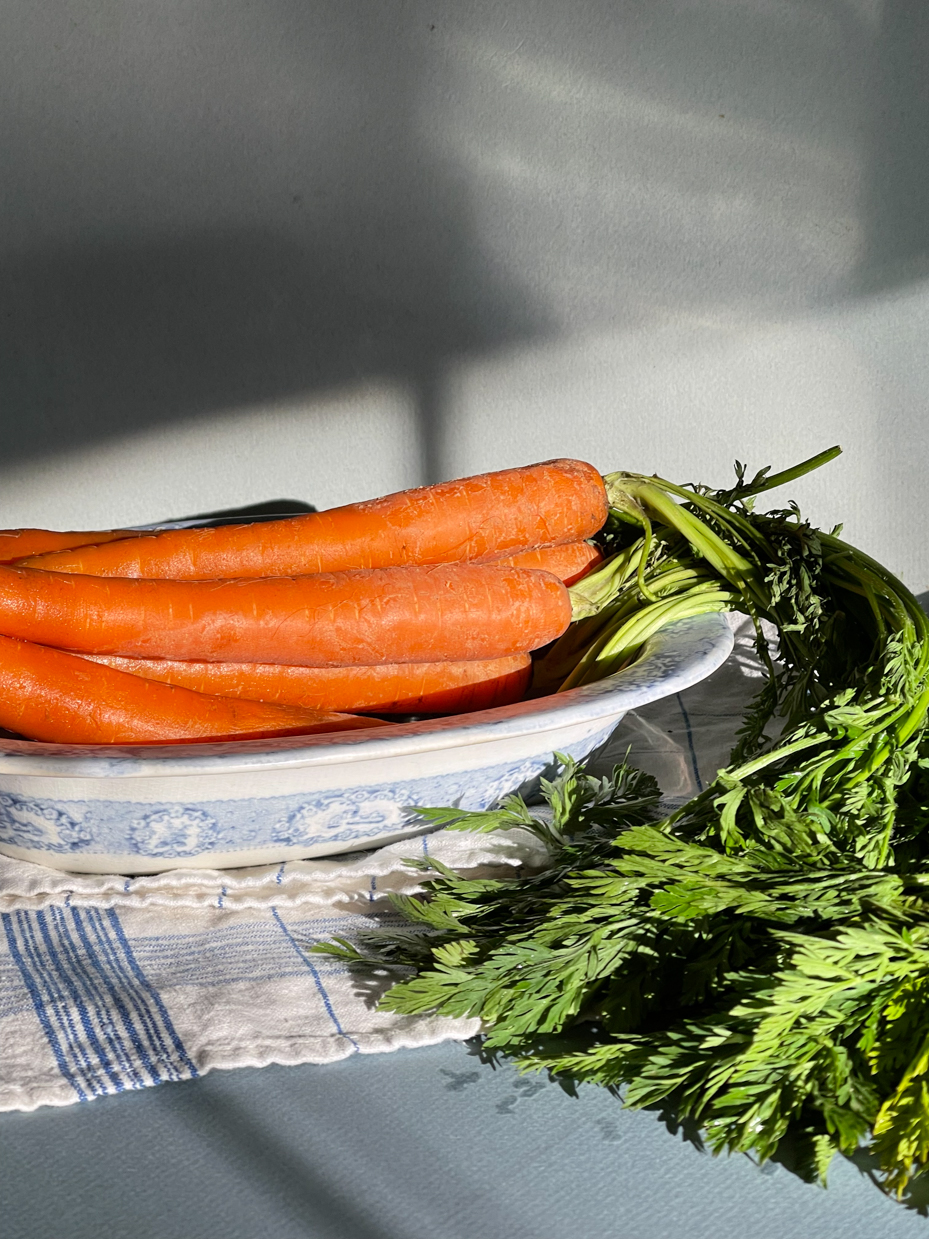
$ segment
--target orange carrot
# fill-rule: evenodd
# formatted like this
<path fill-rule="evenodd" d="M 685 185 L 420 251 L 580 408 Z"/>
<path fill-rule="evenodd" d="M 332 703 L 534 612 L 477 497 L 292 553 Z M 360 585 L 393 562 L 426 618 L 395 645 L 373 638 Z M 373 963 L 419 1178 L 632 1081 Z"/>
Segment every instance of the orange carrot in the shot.
<path fill-rule="evenodd" d="M 550 572 L 568 585 L 573 584 L 604 559 L 598 548 L 585 541 L 579 541 L 527 550 L 511 556 L 476 561 L 506 564 L 517 567 L 538 569 Z"/>
<path fill-rule="evenodd" d="M 531 676 L 531 660 L 528 655 L 518 654 L 506 658 L 460 662 L 411 663 L 326 668 L 261 663 L 189 662 L 164 659 L 136 659 L 107 655 L 85 655 L 87 659 L 132 674 L 210 694 L 286 704 L 318 710 L 448 714 L 475 711 L 518 701 L 525 695 Z"/>
<path fill-rule="evenodd" d="M 30 739 L 73 744 L 134 744 L 258 738 L 380 726 L 381 720 L 203 694 L 125 673 L 62 651 L 0 636 L 0 726 Z"/>
<path fill-rule="evenodd" d="M 93 544 L 106 543 L 138 536 L 137 531 L 119 530 L 89 532 L 62 532 L 28 528 L 0 530 L 0 563 L 9 563 L 19 559 L 68 550 Z"/>
<path fill-rule="evenodd" d="M 505 656 L 538 648 L 561 635 L 571 620 L 571 601 L 566 587 L 550 573 L 501 565 L 456 564 L 324 573 L 304 577 L 205 581 L 169 581 L 109 578 L 0 566 L 0 633 L 76 652 L 209 661 L 272 662 L 322 666 L 400 662 L 462 661 Z"/>
<path fill-rule="evenodd" d="M 38 529 L 0 530 L 0 564 L 18 562 L 16 566 L 36 566 L 55 571 L 82 571 L 52 565 L 49 558 L 50 553 L 127 539 L 151 536 L 132 531 L 106 531 L 79 533 L 62 533 Z M 575 541 L 524 550 L 512 555 L 495 555 L 470 561 L 480 563 L 493 562 L 540 569 L 551 572 L 569 586 L 602 560 L 600 551 L 587 541 Z M 91 575 L 116 575 L 107 571 Z"/>
<path fill-rule="evenodd" d="M 602 526 L 608 512 L 604 483 L 592 465 L 572 460 L 556 460 L 410 490 L 326 511 L 261 523 L 200 529 L 169 530 L 119 543 L 28 558 L 27 566 L 94 575 L 190 580 L 274 576 L 473 560 L 588 538 Z"/>

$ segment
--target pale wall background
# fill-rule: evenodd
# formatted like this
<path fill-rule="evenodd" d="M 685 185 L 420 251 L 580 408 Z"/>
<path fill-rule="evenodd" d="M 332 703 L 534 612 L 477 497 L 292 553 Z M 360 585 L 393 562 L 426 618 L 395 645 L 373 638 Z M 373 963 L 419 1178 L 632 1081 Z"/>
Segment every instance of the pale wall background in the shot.
<path fill-rule="evenodd" d="M 839 441 L 845 457 L 791 491 L 820 524 L 846 521 L 846 534 L 924 590 L 929 587 L 925 502 L 929 441 L 929 3 L 921 0 L 99 0 L 3 0 L 0 16 L 0 523 L 81 527 L 138 522 L 282 495 L 330 505 L 434 479 L 564 454 L 687 480 L 725 483 L 734 457 L 779 468 Z"/>

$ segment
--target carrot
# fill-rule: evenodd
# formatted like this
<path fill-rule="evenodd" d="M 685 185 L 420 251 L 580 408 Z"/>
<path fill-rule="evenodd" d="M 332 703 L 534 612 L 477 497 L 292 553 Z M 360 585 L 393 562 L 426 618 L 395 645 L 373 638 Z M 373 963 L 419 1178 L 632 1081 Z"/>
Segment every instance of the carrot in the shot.
<path fill-rule="evenodd" d="M 33 557 L 48 553 L 67 551 L 92 544 L 112 542 L 138 536 L 137 532 L 129 530 L 118 530 L 89 532 L 62 532 L 31 528 L 0 530 L 0 563 L 9 563 L 28 556 Z"/>
<path fill-rule="evenodd" d="M 552 546 L 535 548 L 510 556 L 478 561 L 505 564 L 517 567 L 538 569 L 550 572 L 568 585 L 572 585 L 604 559 L 598 548 L 585 541 L 579 541 Z"/>
<path fill-rule="evenodd" d="M 450 714 L 479 710 L 518 701 L 525 695 L 531 676 L 531 658 L 525 653 L 504 658 L 463 662 L 410 663 L 326 668 L 261 663 L 189 662 L 164 659 L 136 659 L 107 655 L 85 655 L 87 659 L 135 675 L 212 694 L 292 705 L 320 710 Z"/>
<path fill-rule="evenodd" d="M 150 536 L 131 531 L 106 531 L 79 533 L 62 533 L 38 529 L 0 530 L 0 564 L 18 562 L 18 566 L 36 566 L 58 571 L 72 571 L 66 567 L 56 568 L 48 560 L 50 553 L 116 541 Z M 569 586 L 602 560 L 600 551 L 587 541 L 575 541 L 524 550 L 513 555 L 484 557 L 471 562 L 493 562 L 540 569 L 551 572 Z M 91 575 L 115 575 L 106 572 Z"/>
<path fill-rule="evenodd" d="M 111 544 L 24 559 L 25 566 L 102 576 L 187 579 L 277 576 L 479 559 L 588 538 L 602 526 L 608 512 L 604 483 L 593 466 L 579 461 L 563 459 L 456 480 L 316 513 L 248 525 L 165 531 Z"/>
<path fill-rule="evenodd" d="M 258 738 L 380 726 L 381 720 L 203 694 L 125 673 L 59 650 L 0 636 L 0 726 L 30 739 L 73 744 L 135 744 Z"/>
<path fill-rule="evenodd" d="M 75 652 L 211 661 L 272 662 L 322 666 L 400 662 L 461 661 L 504 656 L 540 647 L 561 635 L 571 620 L 571 601 L 566 587 L 550 573 L 499 565 L 456 564 L 324 573 L 304 577 L 206 581 L 169 581 L 103 578 L 0 565 L 0 633 Z"/>

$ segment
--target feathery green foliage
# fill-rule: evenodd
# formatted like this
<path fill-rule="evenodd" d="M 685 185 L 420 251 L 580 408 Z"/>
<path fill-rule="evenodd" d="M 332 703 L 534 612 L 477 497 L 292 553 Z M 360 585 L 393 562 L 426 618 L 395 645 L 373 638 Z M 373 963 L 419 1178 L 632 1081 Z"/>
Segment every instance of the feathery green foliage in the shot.
<path fill-rule="evenodd" d="M 870 1139 L 887 1189 L 900 1193 L 929 1166 L 929 865 L 925 842 L 929 808 L 929 624 L 914 596 L 885 569 L 838 537 L 810 527 L 793 507 L 760 515 L 753 508 L 754 496 L 832 457 L 836 449 L 773 478 L 765 469 L 748 482 L 741 464 L 733 488 L 716 492 L 626 473 L 606 478 L 614 514 L 603 539 L 612 558 L 582 584 L 588 613 L 538 662 L 537 692 L 582 683 L 626 665 L 656 628 L 680 615 L 730 607 L 751 615 L 768 678 L 744 720 L 730 764 L 712 785 L 670 816 L 661 817 L 655 780 L 624 765 L 598 780 L 559 754 L 560 774 L 542 786 L 548 814 L 512 796 L 492 811 L 422 810 L 434 824 L 485 831 L 523 827 L 545 842 L 550 862 L 538 873 L 472 881 L 437 866 L 425 896 L 394 901 L 418 932 L 381 931 L 322 947 L 357 966 L 401 969 L 382 1003 L 395 1012 L 480 1016 L 489 1046 L 515 1055 L 525 1070 L 543 1070 L 620 1089 L 628 1107 L 666 1102 L 700 1125 L 711 1148 L 771 1158 L 787 1138 L 805 1176 L 824 1180 L 831 1157 Z M 775 625 L 780 649 L 774 663 L 760 621 Z M 772 743 L 765 731 L 776 721 L 784 732 Z"/>

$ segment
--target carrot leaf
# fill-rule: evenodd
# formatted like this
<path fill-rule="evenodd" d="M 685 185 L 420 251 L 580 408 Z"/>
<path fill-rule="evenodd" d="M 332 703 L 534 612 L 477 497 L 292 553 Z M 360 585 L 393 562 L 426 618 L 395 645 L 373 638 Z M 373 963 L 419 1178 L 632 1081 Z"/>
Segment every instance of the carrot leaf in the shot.
<path fill-rule="evenodd" d="M 833 1156 L 855 1154 L 864 1140 L 883 1188 L 902 1196 L 929 1170 L 929 762 L 929 622 L 914 596 L 888 570 L 861 551 L 805 521 L 795 505 L 759 514 L 755 498 L 834 457 L 832 449 L 791 469 L 747 475 L 739 463 L 734 487 L 717 491 L 630 473 L 605 479 L 616 516 L 603 537 L 613 556 L 585 594 L 574 626 L 540 658 L 535 680 L 540 692 L 598 677 L 634 654 L 662 622 L 717 602 L 751 616 L 766 679 L 744 718 L 729 765 L 707 789 L 663 818 L 654 781 L 623 764 L 602 780 L 560 754 L 536 804 L 514 796 L 488 811 L 422 810 L 430 823 L 483 831 L 521 827 L 545 842 L 549 863 L 539 871 L 476 881 L 447 869 L 431 877 L 423 894 L 396 903 L 420 933 L 383 927 L 352 949 L 354 966 L 411 968 L 382 999 L 390 1011 L 480 1016 L 488 1049 L 512 1055 L 523 1069 L 621 1090 L 625 1106 L 661 1105 L 699 1127 L 709 1149 L 782 1160 L 803 1177 L 824 1182 Z M 762 623 L 776 631 L 775 651 Z"/>

